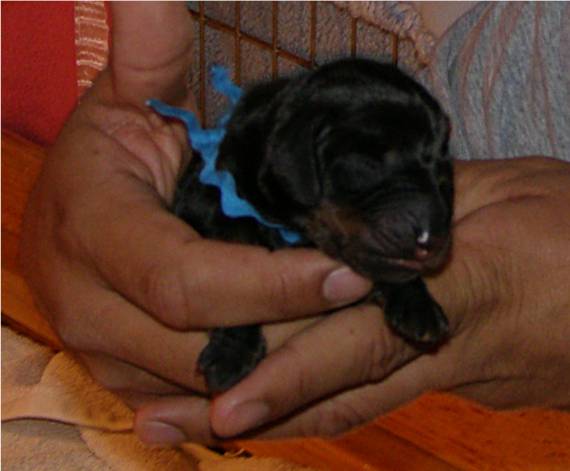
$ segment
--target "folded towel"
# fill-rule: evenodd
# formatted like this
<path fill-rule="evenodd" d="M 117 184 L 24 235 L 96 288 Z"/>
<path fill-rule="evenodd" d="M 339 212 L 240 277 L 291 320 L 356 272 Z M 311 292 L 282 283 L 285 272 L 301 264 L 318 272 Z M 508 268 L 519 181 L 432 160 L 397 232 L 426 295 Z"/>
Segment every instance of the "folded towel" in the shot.
<path fill-rule="evenodd" d="M 146 446 L 132 433 L 134 413 L 115 396 L 95 383 L 88 373 L 69 353 L 62 352 L 55 354 L 48 348 L 39 345 L 6 327 L 2 327 L 2 464 L 5 469 L 59 471 L 79 469 L 93 471 L 114 469 L 143 471 L 210 470 L 267 470 L 290 471 L 304 469 L 277 459 L 267 458 L 260 459 L 223 456 L 197 444 L 188 443 L 178 448 L 159 448 Z"/>

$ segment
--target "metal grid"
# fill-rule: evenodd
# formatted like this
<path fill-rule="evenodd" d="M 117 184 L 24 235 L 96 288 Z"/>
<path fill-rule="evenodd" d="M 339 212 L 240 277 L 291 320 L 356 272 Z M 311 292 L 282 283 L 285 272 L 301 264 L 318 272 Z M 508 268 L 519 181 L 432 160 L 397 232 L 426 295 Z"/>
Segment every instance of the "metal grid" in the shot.
<path fill-rule="evenodd" d="M 232 70 L 235 82 L 239 84 L 270 78 L 275 78 L 298 68 L 310 69 L 337 55 L 372 55 L 398 62 L 399 38 L 394 34 L 355 18 L 337 9 L 328 2 L 208 2 L 187 2 L 190 13 L 195 22 L 195 42 L 198 46 L 195 53 L 192 87 L 197 97 L 202 120 L 207 125 L 212 122 L 223 107 L 208 86 L 207 72 L 212 63 L 222 61 Z M 327 51 L 323 54 L 322 34 L 331 33 L 323 30 L 329 26 L 321 22 L 322 15 L 331 16 L 331 7 L 343 27 L 337 28 L 336 35 L 339 39 L 338 51 Z M 265 57 L 266 66 L 264 71 L 256 73 L 249 69 L 256 68 L 245 64 L 255 53 Z M 304 47 L 303 51 L 287 37 L 292 29 L 302 32 Z M 368 48 L 363 47 L 364 36 L 369 38 L 376 34 L 378 38 L 367 42 Z"/>

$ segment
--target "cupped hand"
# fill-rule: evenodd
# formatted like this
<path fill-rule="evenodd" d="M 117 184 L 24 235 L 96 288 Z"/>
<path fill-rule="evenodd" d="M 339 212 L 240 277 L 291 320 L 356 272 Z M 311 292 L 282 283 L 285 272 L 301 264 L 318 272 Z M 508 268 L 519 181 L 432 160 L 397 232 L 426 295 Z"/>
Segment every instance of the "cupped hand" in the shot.
<path fill-rule="evenodd" d="M 430 390 L 452 391 L 494 407 L 540 406 L 570 408 L 570 352 L 567 345 L 570 334 L 570 212 L 570 164 L 546 158 L 525 158 L 505 161 L 457 163 L 457 194 L 453 248 L 450 263 L 442 272 L 428 279 L 429 288 L 450 316 L 451 338 L 438 351 L 426 354 L 419 353 L 389 331 L 378 306 L 364 305 L 342 310 L 311 325 L 294 335 L 265 359 L 250 376 L 209 405 L 205 400 L 181 397 L 158 402 L 139 411 L 137 426 L 155 420 L 175 426 L 187 438 L 229 437 L 248 432 L 254 437 L 276 437 L 306 435 L 331 435 L 368 421 Z"/>
<path fill-rule="evenodd" d="M 104 385 L 123 394 L 135 405 L 157 396 L 204 390 L 201 377 L 195 374 L 196 357 L 207 342 L 206 328 L 304 317 L 359 299 L 371 285 L 338 263 L 312 250 L 285 250 L 273 254 L 263 249 L 202 240 L 195 231 L 169 213 L 177 179 L 190 156 L 185 131 L 179 123 L 165 122 L 144 106 L 147 99 L 157 98 L 174 105 L 193 109 L 193 100 L 187 86 L 190 67 L 192 27 L 190 17 L 183 2 L 131 3 L 112 3 L 113 29 L 110 63 L 72 115 L 50 153 L 28 204 L 22 243 L 22 258 L 26 276 L 44 313 L 65 344 L 83 359 L 94 376 Z M 269 345 L 309 320 L 275 326 L 268 329 Z M 146 440 L 165 441 L 163 428 L 147 426 Z"/>

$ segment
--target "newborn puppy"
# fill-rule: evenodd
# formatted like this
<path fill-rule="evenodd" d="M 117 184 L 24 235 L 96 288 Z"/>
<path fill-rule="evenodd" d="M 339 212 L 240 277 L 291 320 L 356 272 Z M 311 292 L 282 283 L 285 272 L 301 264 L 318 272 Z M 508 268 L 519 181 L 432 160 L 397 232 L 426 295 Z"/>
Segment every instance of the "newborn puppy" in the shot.
<path fill-rule="evenodd" d="M 238 194 L 252 204 L 266 220 L 283 225 L 300 233 L 302 246 L 316 247 L 375 282 L 371 298 L 383 304 L 386 321 L 393 331 L 420 348 L 432 348 L 445 339 L 448 329 L 447 320 L 441 308 L 430 296 L 420 275 L 439 268 L 445 260 L 449 245 L 453 202 L 453 183 L 452 166 L 448 153 L 449 123 L 441 108 L 425 89 L 394 66 L 361 59 L 348 59 L 335 62 L 293 78 L 274 81 L 256 86 L 243 96 L 235 110 L 220 148 L 218 168 L 228 170 L 235 178 Z M 205 237 L 265 246 L 277 250 L 286 245 L 277 230 L 262 225 L 251 218 L 230 219 L 221 213 L 219 189 L 199 183 L 198 176 L 203 162 L 196 155 L 179 185 L 174 211 Z M 210 334 L 210 342 L 200 356 L 199 366 L 212 393 L 226 390 L 247 375 L 265 355 L 265 342 L 258 325 L 215 329 Z"/>

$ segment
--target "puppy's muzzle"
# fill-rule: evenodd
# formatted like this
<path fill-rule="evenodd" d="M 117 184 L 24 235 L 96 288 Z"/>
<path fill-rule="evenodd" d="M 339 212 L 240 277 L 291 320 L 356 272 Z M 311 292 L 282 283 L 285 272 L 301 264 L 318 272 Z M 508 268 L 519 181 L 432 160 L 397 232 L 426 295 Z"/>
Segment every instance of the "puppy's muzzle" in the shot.
<path fill-rule="evenodd" d="M 311 237 L 323 251 L 333 257 L 342 259 L 356 271 L 376 281 L 393 282 L 404 282 L 412 279 L 421 274 L 437 269 L 445 261 L 450 243 L 448 224 L 443 219 L 438 222 L 438 218 L 415 217 L 414 211 L 382 211 L 369 217 L 358 216 L 354 211 L 348 211 L 329 204 L 321 207 L 308 226 Z"/>

